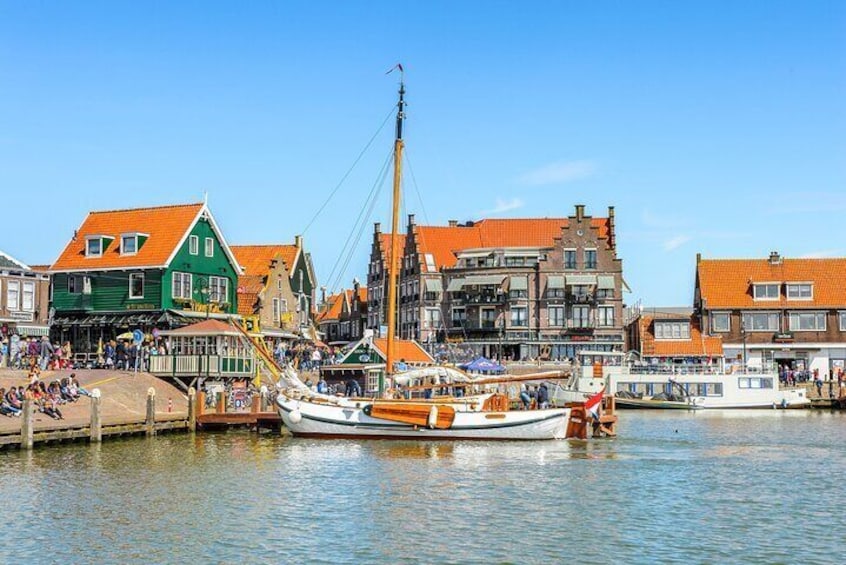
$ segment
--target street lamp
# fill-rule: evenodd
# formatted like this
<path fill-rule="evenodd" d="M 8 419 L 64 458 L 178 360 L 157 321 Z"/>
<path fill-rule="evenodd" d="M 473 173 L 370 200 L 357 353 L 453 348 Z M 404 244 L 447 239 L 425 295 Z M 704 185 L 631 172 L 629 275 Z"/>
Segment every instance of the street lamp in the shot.
<path fill-rule="evenodd" d="M 740 328 L 741 332 L 742 342 L 743 367 L 744 375 L 747 371 L 747 333 L 745 323 L 742 319 Z"/>
<path fill-rule="evenodd" d="M 210 291 L 207 277 L 199 276 L 197 277 L 198 287 L 194 292 L 199 294 L 201 298 L 200 303 L 205 306 L 206 314 L 206 319 L 209 319 L 210 315 Z"/>

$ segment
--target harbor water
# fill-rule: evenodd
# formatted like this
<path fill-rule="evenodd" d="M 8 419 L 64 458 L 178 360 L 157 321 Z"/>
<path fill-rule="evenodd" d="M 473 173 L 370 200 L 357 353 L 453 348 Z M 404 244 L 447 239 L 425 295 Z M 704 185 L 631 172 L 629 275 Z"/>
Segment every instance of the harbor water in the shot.
<path fill-rule="evenodd" d="M 705 411 L 701 412 L 623 412 L 616 440 L 495 443 L 465 442 L 320 441 L 236 432 L 125 439 L 98 445 L 77 444 L 0 453 L 0 495 L 5 502 L 0 527 L 4 563 L 554 563 L 841 563 L 846 524 L 842 507 L 846 482 L 846 415 L 818 411 Z"/>

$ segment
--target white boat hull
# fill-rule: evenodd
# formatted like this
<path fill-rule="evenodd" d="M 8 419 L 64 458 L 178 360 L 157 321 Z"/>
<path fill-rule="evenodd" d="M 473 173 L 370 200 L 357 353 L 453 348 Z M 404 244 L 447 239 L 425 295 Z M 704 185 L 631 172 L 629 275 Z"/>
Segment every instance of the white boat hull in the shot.
<path fill-rule="evenodd" d="M 540 440 L 561 439 L 565 438 L 570 408 L 526 411 L 489 412 L 468 410 L 456 411 L 454 421 L 448 429 L 432 429 L 368 416 L 364 412 L 364 401 L 359 407 L 330 405 L 289 398 L 280 393 L 277 399 L 279 413 L 285 425 L 293 435 L 318 437 L 444 440 Z"/>

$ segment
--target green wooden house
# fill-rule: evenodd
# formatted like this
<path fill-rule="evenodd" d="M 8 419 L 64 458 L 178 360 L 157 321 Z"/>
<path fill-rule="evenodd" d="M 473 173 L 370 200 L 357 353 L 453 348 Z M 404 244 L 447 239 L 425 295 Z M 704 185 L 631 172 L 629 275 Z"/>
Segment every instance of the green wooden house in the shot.
<path fill-rule="evenodd" d="M 94 356 L 101 341 L 139 330 L 146 335 L 155 337 L 159 330 L 180 327 L 201 318 L 226 317 L 237 313 L 237 280 L 241 269 L 206 204 L 192 204 L 97 212 L 89 214 L 50 269 L 52 280 L 53 335 L 55 339 L 70 341 L 79 355 Z"/>

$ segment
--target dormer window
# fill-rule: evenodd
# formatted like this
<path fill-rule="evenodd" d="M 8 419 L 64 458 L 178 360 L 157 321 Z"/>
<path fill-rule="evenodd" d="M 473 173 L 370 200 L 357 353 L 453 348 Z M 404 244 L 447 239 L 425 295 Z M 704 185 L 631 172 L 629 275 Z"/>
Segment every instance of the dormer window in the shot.
<path fill-rule="evenodd" d="M 132 255 L 136 254 L 147 238 L 147 234 L 135 232 L 121 234 L 121 238 L 120 251 L 121 255 Z"/>
<path fill-rule="evenodd" d="M 86 239 L 86 257 L 101 257 L 103 253 L 103 238 L 100 236 L 94 236 Z"/>
<path fill-rule="evenodd" d="M 654 324 L 654 330 L 655 339 L 660 340 L 685 340 L 690 339 L 690 322 L 666 321 L 656 321 Z"/>
<path fill-rule="evenodd" d="M 810 283 L 788 283 L 786 286 L 786 294 L 788 299 L 793 300 L 813 300 L 813 285 Z"/>
<path fill-rule="evenodd" d="M 753 296 L 755 300 L 778 300 L 780 297 L 780 283 L 757 283 L 753 285 Z"/>

